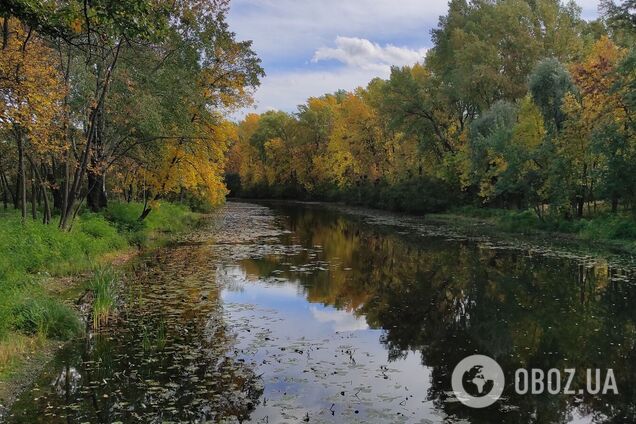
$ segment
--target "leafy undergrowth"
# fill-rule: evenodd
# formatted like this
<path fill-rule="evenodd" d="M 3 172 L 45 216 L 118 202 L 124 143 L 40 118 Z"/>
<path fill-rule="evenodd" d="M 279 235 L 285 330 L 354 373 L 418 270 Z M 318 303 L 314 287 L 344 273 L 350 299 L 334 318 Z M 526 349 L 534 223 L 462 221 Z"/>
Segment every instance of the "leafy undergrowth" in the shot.
<path fill-rule="evenodd" d="M 70 232 L 61 232 L 55 224 L 45 225 L 29 219 L 23 224 L 17 211 L 0 211 L 0 309 L 0 382 L 16 367 L 16 359 L 33 350 L 34 346 L 52 340 L 68 340 L 81 334 L 84 330 L 77 312 L 64 298 L 64 288 L 57 294 L 51 287 L 56 277 L 75 276 L 85 273 L 92 274 L 85 285 L 94 295 L 93 313 L 94 325 L 98 326 L 107 319 L 114 305 L 114 282 L 118 277 L 114 271 L 102 267 L 114 254 L 128 250 L 132 246 L 148 247 L 156 245 L 168 240 L 171 234 L 181 232 L 192 226 L 198 216 L 186 207 L 169 204 L 158 204 L 144 222 L 137 220 L 143 208 L 139 203 L 121 204 L 113 202 L 103 214 L 81 213 Z M 68 281 L 79 281 L 75 278 Z"/>

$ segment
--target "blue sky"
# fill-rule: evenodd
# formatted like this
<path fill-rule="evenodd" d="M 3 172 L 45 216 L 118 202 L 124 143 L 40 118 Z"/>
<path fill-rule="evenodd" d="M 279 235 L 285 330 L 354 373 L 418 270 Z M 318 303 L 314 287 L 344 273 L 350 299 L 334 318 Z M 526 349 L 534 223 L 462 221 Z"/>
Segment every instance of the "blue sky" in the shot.
<path fill-rule="evenodd" d="M 364 85 L 374 77 L 387 77 L 391 65 L 408 65 L 419 61 L 431 45 L 430 32 L 437 24 L 439 16 L 446 13 L 448 0 L 232 0 L 229 17 L 230 26 L 240 39 L 254 40 L 254 48 L 262 60 L 267 75 L 255 95 L 256 103 L 254 111 L 261 112 L 272 109 L 292 112 L 309 97 L 344 89 L 350 90 Z M 583 17 L 590 19 L 597 17 L 599 0 L 576 0 L 583 10 Z"/>

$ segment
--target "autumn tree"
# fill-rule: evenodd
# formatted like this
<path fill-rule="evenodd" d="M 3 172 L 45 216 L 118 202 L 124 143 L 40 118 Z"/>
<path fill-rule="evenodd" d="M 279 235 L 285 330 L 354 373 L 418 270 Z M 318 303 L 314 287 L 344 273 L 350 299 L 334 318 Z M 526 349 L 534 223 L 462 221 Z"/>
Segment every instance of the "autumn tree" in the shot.
<path fill-rule="evenodd" d="M 57 69 L 54 51 L 46 46 L 43 40 L 29 28 L 15 19 L 3 18 L 2 25 L 5 30 L 2 53 L 0 57 L 0 126 L 2 131 L 15 141 L 17 158 L 16 190 L 13 196 L 16 206 L 19 202 L 23 220 L 27 214 L 27 167 L 31 167 L 31 192 L 35 193 L 39 190 L 47 190 L 38 168 L 40 156 L 57 153 L 60 147 L 57 138 L 56 125 L 59 121 L 65 89 L 60 74 Z M 7 175 L 3 168 L 1 173 L 6 193 L 10 190 Z M 50 210 L 47 205 L 44 221 L 50 219 Z"/>

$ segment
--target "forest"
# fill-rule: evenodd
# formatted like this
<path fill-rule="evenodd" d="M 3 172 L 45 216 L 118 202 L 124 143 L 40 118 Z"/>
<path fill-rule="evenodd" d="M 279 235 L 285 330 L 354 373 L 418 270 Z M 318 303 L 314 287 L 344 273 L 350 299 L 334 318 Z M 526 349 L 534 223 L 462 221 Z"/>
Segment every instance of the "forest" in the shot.
<path fill-rule="evenodd" d="M 636 212 L 636 28 L 633 1 L 602 3 L 603 18 L 591 22 L 581 19 L 581 9 L 575 4 L 549 0 L 466 1 L 453 0 L 432 35 L 434 45 L 420 64 L 393 68 L 389 79 L 376 79 L 352 92 L 341 91 L 310 99 L 293 114 L 277 111 L 249 115 L 238 125 L 238 137 L 230 149 L 227 180 L 231 191 L 242 196 L 333 200 L 410 212 L 436 212 L 458 207 L 499 208 L 525 212 L 538 221 L 573 221 L 605 212 Z"/>
<path fill-rule="evenodd" d="M 2 54 L 0 58 L 0 122 L 2 133 L 0 148 L 0 171 L 5 209 L 10 202 L 26 218 L 28 214 L 49 224 L 55 214 L 60 229 L 68 229 L 82 206 L 96 213 L 107 206 L 109 197 L 144 202 L 143 220 L 158 199 L 174 196 L 187 196 L 215 205 L 223 201 L 226 191 L 223 181 L 225 151 L 234 133 L 233 125 L 226 118 L 229 112 L 249 103 L 251 90 L 256 87 L 263 72 L 249 42 L 238 42 L 224 21 L 228 1 L 189 0 L 176 2 L 128 0 L 124 1 L 60 2 L 7 1 L 2 3 Z"/>
<path fill-rule="evenodd" d="M 418 65 L 393 68 L 389 79 L 373 79 L 367 87 L 311 98 L 294 113 L 278 111 L 247 115 L 240 123 L 231 122 L 235 112 L 248 106 L 264 72 L 250 42 L 238 41 L 224 20 L 230 2 L 194 0 L 163 2 L 132 0 L 121 2 L 3 2 L 2 13 L 0 186 L 5 210 L 11 205 L 25 220 L 28 216 L 67 230 L 81 210 L 103 211 L 110 200 L 143 202 L 142 221 L 160 199 L 185 201 L 202 208 L 222 203 L 229 191 L 234 196 L 334 200 L 411 212 L 437 212 L 460 206 L 530 210 L 540 220 L 574 220 L 598 213 L 636 211 L 635 111 L 636 63 L 634 1 L 602 3 L 603 18 L 590 22 L 582 19 L 579 6 L 554 0 L 450 1 L 449 10 L 432 32 L 433 46 Z"/>

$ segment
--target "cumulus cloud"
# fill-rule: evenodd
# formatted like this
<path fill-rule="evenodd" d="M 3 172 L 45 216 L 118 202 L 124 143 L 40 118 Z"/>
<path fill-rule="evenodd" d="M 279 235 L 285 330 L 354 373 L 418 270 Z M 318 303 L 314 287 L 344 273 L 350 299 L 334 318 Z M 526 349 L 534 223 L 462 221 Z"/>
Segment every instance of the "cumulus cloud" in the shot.
<path fill-rule="evenodd" d="M 403 47 L 399 47 L 389 44 L 383 47 L 366 39 L 354 37 L 346 37 L 338 36 L 335 42 L 336 48 L 326 47 L 321 47 L 314 54 L 312 61 L 316 62 L 324 60 L 336 60 L 348 66 L 355 67 L 367 70 L 384 71 L 392 65 L 409 65 L 423 60 L 426 53 L 427 49 L 423 48 L 419 49 L 411 49 Z"/>
<path fill-rule="evenodd" d="M 390 69 L 373 70 L 351 67 L 341 67 L 337 69 L 323 70 L 295 70 L 271 74 L 264 79 L 255 96 L 256 108 L 238 115 L 238 119 L 251 111 L 262 112 L 269 110 L 281 110 L 289 112 L 295 111 L 298 105 L 302 104 L 310 97 L 316 97 L 328 93 L 332 93 L 340 89 L 351 90 L 365 85 L 376 77 L 388 78 Z"/>
<path fill-rule="evenodd" d="M 320 48 L 314 52 L 312 62 L 331 60 L 339 61 L 339 66 L 327 69 L 319 69 L 305 68 L 271 73 L 264 79 L 255 96 L 256 107 L 253 111 L 261 112 L 271 110 L 295 111 L 297 106 L 305 102 L 307 98 L 320 96 L 327 93 L 332 93 L 340 89 L 351 90 L 365 86 L 375 77 L 388 78 L 390 74 L 390 66 L 395 64 L 399 66 L 413 64 L 422 60 L 426 54 L 426 49 L 410 49 L 388 45 L 384 47 L 365 39 L 349 37 L 337 37 L 334 48 Z M 242 117 L 248 110 L 238 116 Z"/>
<path fill-rule="evenodd" d="M 448 6 L 446 0 L 363 0 L 232 0 L 229 20 L 230 26 L 240 37 L 253 40 L 256 51 L 264 57 L 266 62 L 286 61 L 291 56 L 311 54 L 320 46 L 330 42 L 338 35 L 352 36 L 387 42 L 395 40 L 406 40 L 409 45 L 424 45 L 429 38 L 430 29 L 437 24 L 439 16 L 445 14 Z"/>

